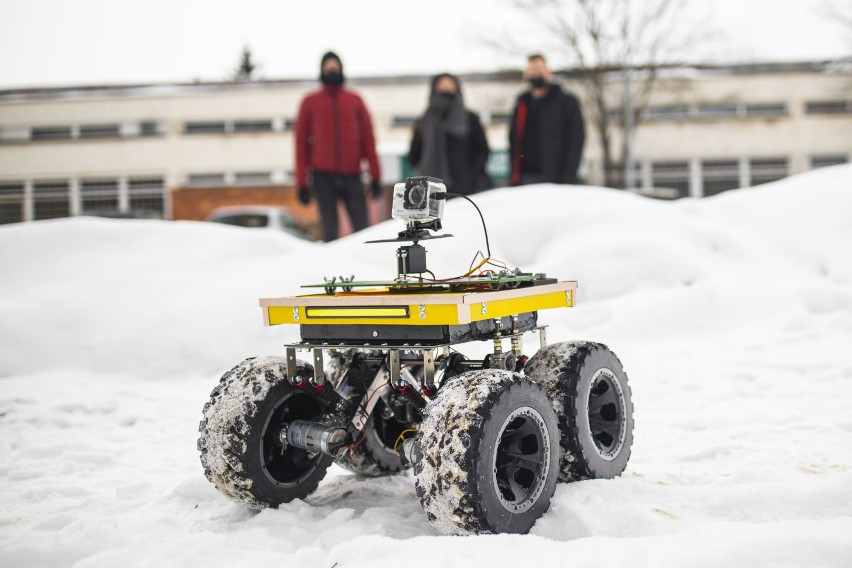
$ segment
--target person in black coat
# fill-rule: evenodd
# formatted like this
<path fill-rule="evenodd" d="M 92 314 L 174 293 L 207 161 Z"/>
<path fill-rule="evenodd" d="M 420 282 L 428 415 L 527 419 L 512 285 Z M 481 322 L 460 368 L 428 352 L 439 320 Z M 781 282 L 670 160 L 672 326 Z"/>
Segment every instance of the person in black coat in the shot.
<path fill-rule="evenodd" d="M 524 74 L 530 83 L 530 89 L 519 97 L 513 112 L 509 136 L 511 167 L 510 182 L 514 185 L 537 183 L 575 184 L 579 182 L 577 173 L 582 155 L 585 136 L 585 126 L 579 103 L 575 96 L 561 90 L 559 86 L 552 83 L 552 75 L 543 56 L 537 54 L 529 57 L 528 64 Z"/>
<path fill-rule="evenodd" d="M 445 73 L 434 77 L 432 81 L 428 109 L 415 125 L 408 155 L 409 162 L 418 174 L 442 179 L 451 193 L 470 194 L 492 186 L 484 168 L 490 152 L 483 128 L 477 115 L 465 109 L 458 77 Z"/>

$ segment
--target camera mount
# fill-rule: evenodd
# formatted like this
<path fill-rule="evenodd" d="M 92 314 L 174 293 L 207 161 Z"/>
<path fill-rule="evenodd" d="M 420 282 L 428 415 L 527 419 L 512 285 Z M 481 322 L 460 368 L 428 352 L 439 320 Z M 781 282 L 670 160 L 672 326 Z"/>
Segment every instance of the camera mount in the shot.
<path fill-rule="evenodd" d="M 392 217 L 406 222 L 406 229 L 398 233 L 397 238 L 366 241 L 370 243 L 412 242 L 412 245 L 399 247 L 396 252 L 397 260 L 397 278 L 401 279 L 410 274 L 421 274 L 428 271 L 426 261 L 426 249 L 418 242 L 425 240 L 453 237 L 449 234 L 437 235 L 431 233 L 442 230 L 443 205 L 447 197 L 446 187 L 440 179 L 423 176 L 421 177 L 408 177 L 404 183 L 396 184 L 394 188 Z"/>

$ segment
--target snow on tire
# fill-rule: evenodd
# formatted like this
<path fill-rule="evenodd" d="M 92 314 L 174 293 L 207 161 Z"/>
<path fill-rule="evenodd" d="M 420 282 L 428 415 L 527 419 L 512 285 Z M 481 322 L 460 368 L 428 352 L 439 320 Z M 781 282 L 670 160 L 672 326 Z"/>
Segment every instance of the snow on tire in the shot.
<path fill-rule="evenodd" d="M 585 479 L 618 477 L 624 470 L 630 457 L 633 435 L 633 407 L 630 388 L 621 362 L 607 346 L 591 342 L 563 342 L 549 345 L 538 351 L 526 364 L 524 372 L 527 377 L 544 388 L 556 411 L 559 423 L 561 452 L 559 480 L 567 482 Z"/>
<path fill-rule="evenodd" d="M 267 508 L 307 496 L 317 488 L 332 460 L 322 454 L 312 455 L 293 447 L 283 448 L 278 440 L 278 425 L 295 419 L 314 420 L 322 415 L 321 405 L 286 381 L 284 357 L 261 357 L 247 359 L 223 375 L 204 407 L 198 446 L 206 477 L 227 497 L 255 508 Z"/>
<path fill-rule="evenodd" d="M 493 370 L 479 370 L 462 373 L 447 381 L 424 411 L 424 419 L 415 441 L 415 471 L 417 492 L 427 516 L 437 530 L 445 534 L 498 533 L 526 533 L 548 508 L 555 488 L 558 466 L 558 427 L 555 413 L 542 388 L 516 373 Z"/>

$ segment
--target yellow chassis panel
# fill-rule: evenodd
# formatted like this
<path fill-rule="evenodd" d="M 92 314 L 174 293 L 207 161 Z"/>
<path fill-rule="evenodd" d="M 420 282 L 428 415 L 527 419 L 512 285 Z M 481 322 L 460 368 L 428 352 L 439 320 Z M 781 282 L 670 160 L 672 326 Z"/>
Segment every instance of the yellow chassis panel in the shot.
<path fill-rule="evenodd" d="M 511 290 L 478 292 L 458 292 L 397 294 L 385 290 L 362 293 L 340 293 L 333 295 L 324 294 L 265 299 L 259 300 L 264 314 L 264 325 L 292 324 L 309 325 L 327 324 L 340 325 L 372 324 L 377 325 L 457 325 L 540 310 L 574 306 L 577 285 L 574 280 Z"/>

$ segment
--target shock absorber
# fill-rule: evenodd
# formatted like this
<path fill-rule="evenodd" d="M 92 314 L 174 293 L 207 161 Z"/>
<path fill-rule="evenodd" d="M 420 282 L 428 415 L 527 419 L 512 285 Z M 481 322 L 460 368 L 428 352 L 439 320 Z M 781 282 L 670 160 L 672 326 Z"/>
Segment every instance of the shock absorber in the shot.
<path fill-rule="evenodd" d="M 354 414 L 354 405 L 348 400 L 344 398 L 328 383 L 317 385 L 312 384 L 310 380 L 298 377 L 294 385 L 299 389 L 304 392 L 329 412 L 338 413 L 348 417 Z"/>
<path fill-rule="evenodd" d="M 426 402 L 423 397 L 413 386 L 407 384 L 397 389 L 397 391 L 400 396 L 419 410 L 421 410 L 426 407 Z"/>

